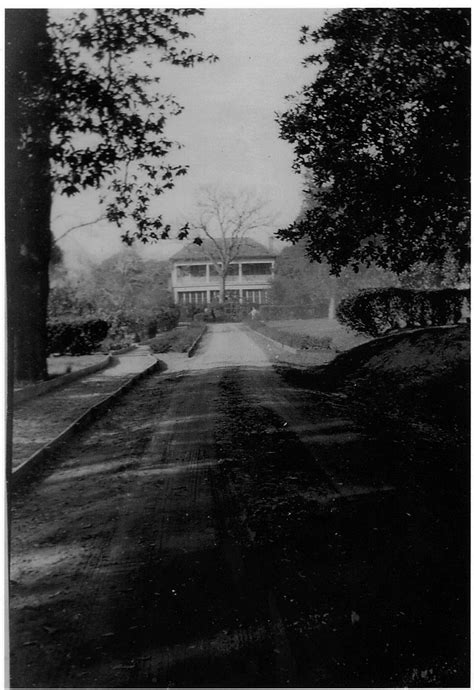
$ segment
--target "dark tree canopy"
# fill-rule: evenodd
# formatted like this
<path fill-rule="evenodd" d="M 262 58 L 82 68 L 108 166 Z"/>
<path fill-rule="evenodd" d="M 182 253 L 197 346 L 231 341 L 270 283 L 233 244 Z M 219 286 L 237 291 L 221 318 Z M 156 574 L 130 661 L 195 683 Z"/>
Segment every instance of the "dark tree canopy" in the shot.
<path fill-rule="evenodd" d="M 186 166 L 170 164 L 165 156 L 178 145 L 166 136 L 166 119 L 181 112 L 180 105 L 160 89 L 159 66 L 162 61 L 187 68 L 198 62 L 216 59 L 186 47 L 191 36 L 182 25 L 187 16 L 203 12 L 196 9 L 104 9 L 48 11 L 44 9 L 8 9 L 5 14 L 6 112 L 6 237 L 7 259 L 9 366 L 18 380 L 33 381 L 46 377 L 46 323 L 48 292 L 48 268 L 51 252 L 50 212 L 52 195 L 57 192 L 71 196 L 90 188 L 106 189 L 105 216 L 124 228 L 123 239 L 130 244 L 136 239 L 143 241 L 167 236 L 170 229 L 153 209 L 152 200 L 174 185 L 175 177 L 186 173 Z"/>
<path fill-rule="evenodd" d="M 180 144 L 167 138 L 165 131 L 167 120 L 183 110 L 171 95 L 160 91 L 159 61 L 188 68 L 203 61 L 215 61 L 215 56 L 205 56 L 181 44 L 193 36 L 182 27 L 182 20 L 193 14 L 204 14 L 201 9 L 105 9 L 69 12 L 62 20 L 51 21 L 49 28 L 53 40 L 54 58 L 49 82 L 51 105 L 53 112 L 51 132 L 52 137 L 51 156 L 55 164 L 53 169 L 57 188 L 62 194 L 73 195 L 86 188 L 103 186 L 107 182 L 110 193 L 106 207 L 107 219 L 121 226 L 126 219 L 132 220 L 133 229 L 125 232 L 123 238 L 128 244 L 136 238 L 142 241 L 167 237 L 170 229 L 159 215 L 153 215 L 149 205 L 155 198 L 174 186 L 174 179 L 188 171 L 186 165 L 171 165 L 166 162 L 166 155 Z"/>
<path fill-rule="evenodd" d="M 402 272 L 415 262 L 440 263 L 449 249 L 461 265 L 469 261 L 470 73 L 469 65 L 470 15 L 467 9 L 417 9 L 345 9 L 330 16 L 320 30 L 312 31 L 303 26 L 301 42 L 315 42 L 317 51 L 306 59 L 306 64 L 318 68 L 314 80 L 293 97 L 289 109 L 278 117 L 281 137 L 295 146 L 295 169 L 307 175 L 310 199 L 305 214 L 288 228 L 280 231 L 280 237 L 294 241 L 306 238 L 311 258 L 327 260 L 335 273 L 343 266 L 365 262 Z"/>

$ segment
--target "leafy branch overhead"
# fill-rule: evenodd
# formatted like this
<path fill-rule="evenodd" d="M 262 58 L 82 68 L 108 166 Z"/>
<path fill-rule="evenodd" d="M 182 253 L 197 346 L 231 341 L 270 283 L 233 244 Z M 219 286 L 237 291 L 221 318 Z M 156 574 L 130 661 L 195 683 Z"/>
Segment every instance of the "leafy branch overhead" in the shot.
<path fill-rule="evenodd" d="M 50 73 L 45 75 L 43 84 L 24 100 L 24 117 L 40 117 L 51 132 L 50 152 L 55 189 L 71 197 L 84 189 L 106 187 L 109 192 L 104 199 L 107 220 L 122 226 L 126 220 L 131 220 L 132 230 L 126 229 L 123 238 L 129 244 L 135 239 L 145 241 L 167 236 L 170 228 L 164 224 L 160 215 L 154 215 L 150 207 L 152 200 L 174 186 L 176 178 L 186 173 L 188 166 L 166 164 L 166 156 L 180 145 L 165 136 L 166 120 L 182 112 L 182 107 L 171 96 L 160 92 L 157 65 L 163 62 L 187 68 L 202 62 L 214 62 L 217 58 L 213 55 L 206 55 L 181 45 L 193 36 L 180 25 L 188 16 L 204 14 L 201 10 L 193 9 L 104 9 L 52 13 L 49 28 L 54 50 Z"/>
<path fill-rule="evenodd" d="M 282 238 L 294 241 L 306 238 L 311 258 L 328 261 L 335 273 L 344 266 L 371 263 L 400 272 L 406 270 L 415 262 L 439 263 L 450 250 L 461 266 L 469 261 L 469 152 L 470 118 L 469 88 L 470 80 L 469 56 L 470 34 L 469 11 L 464 9 L 345 9 L 330 16 L 318 31 L 303 27 L 301 42 L 313 45 L 314 52 L 305 61 L 310 70 L 316 68 L 315 79 L 289 100 L 289 109 L 278 117 L 281 137 L 295 146 L 295 171 L 306 173 L 308 184 L 308 203 L 305 213 L 293 225 L 279 232 Z"/>

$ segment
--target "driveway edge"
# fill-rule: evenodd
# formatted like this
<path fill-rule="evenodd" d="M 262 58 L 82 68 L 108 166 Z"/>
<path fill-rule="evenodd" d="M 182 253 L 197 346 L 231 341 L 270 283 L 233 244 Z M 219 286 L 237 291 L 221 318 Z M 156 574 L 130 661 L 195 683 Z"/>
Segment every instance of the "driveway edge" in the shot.
<path fill-rule="evenodd" d="M 84 377 L 88 375 L 102 370 L 111 365 L 114 361 L 114 355 L 110 354 L 103 361 L 75 371 L 70 373 L 57 376 L 52 379 L 45 381 L 14 391 L 13 404 L 16 405 L 42 395 L 55 389 Z"/>
<path fill-rule="evenodd" d="M 188 357 L 192 357 L 194 354 L 204 335 L 207 331 L 207 326 L 204 326 L 200 334 L 199 334 L 191 345 L 188 351 Z"/>
<path fill-rule="evenodd" d="M 165 368 L 164 363 L 158 359 L 145 369 L 129 379 L 105 399 L 91 406 L 56 437 L 50 441 L 28 458 L 20 465 L 12 470 L 9 482 L 11 489 L 17 488 L 21 482 L 25 480 L 33 470 L 37 468 L 41 463 L 49 458 L 59 446 L 68 440 L 76 433 L 83 429 L 90 423 L 97 420 L 108 411 L 110 406 L 114 403 L 125 393 L 144 377 L 161 370 Z"/>
<path fill-rule="evenodd" d="M 253 333 L 255 333 L 259 336 L 265 339 L 275 345 L 285 350 L 294 354 L 301 352 L 301 350 L 288 345 L 286 345 L 276 340 L 245 324 L 243 324 L 245 329 Z"/>

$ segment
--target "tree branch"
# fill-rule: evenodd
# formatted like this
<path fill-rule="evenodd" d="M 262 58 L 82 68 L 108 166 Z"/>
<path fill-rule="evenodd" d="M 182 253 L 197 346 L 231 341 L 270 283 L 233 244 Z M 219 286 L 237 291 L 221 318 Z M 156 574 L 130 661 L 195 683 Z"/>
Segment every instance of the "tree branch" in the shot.
<path fill-rule="evenodd" d="M 104 215 L 92 221 L 85 222 L 71 227 L 58 237 L 52 239 L 53 244 L 57 244 L 66 236 L 71 232 L 76 229 L 88 226 L 93 225 L 101 221 L 106 219 L 106 215 Z"/>

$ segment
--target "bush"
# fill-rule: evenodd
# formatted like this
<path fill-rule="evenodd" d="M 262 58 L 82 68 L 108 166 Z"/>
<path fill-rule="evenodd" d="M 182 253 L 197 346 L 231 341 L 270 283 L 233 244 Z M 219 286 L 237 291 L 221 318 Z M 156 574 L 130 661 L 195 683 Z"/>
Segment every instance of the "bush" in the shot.
<path fill-rule="evenodd" d="M 151 338 L 155 337 L 158 333 L 170 330 L 176 326 L 179 320 L 179 309 L 173 306 L 168 307 L 161 307 L 156 311 L 148 313 L 133 312 L 129 310 L 120 310 L 113 312 L 102 311 L 100 314 L 109 324 L 109 337 L 113 343 L 134 342 L 138 342 L 143 339 Z"/>
<path fill-rule="evenodd" d="M 156 332 L 162 332 L 169 331 L 176 327 L 178 324 L 180 316 L 180 311 L 178 307 L 171 306 L 171 307 L 162 308 L 159 313 L 154 316 L 154 321 L 156 324 Z"/>
<path fill-rule="evenodd" d="M 153 338 L 159 333 L 169 331 L 176 327 L 178 324 L 180 316 L 180 310 L 176 307 L 170 307 L 168 308 L 162 308 L 159 313 L 155 314 L 146 324 L 146 336 L 148 339 Z"/>
<path fill-rule="evenodd" d="M 101 319 L 85 318 L 71 318 L 69 319 L 53 319 L 48 322 L 48 354 L 55 353 L 59 354 L 80 355 L 89 354 L 98 349 L 101 343 L 107 335 L 108 329 L 108 323 Z"/>
<path fill-rule="evenodd" d="M 248 321 L 248 326 L 254 330 L 283 344 L 297 349 L 304 350 L 330 349 L 332 344 L 332 338 L 328 336 L 323 336 L 319 337 L 306 334 L 294 333 L 285 331 L 272 327 L 261 321 L 253 321 Z"/>
<path fill-rule="evenodd" d="M 193 320 L 197 314 L 200 314 L 204 312 L 204 306 L 200 305 L 188 304 L 182 304 L 178 307 L 179 311 L 179 320 L 186 321 Z"/>
<path fill-rule="evenodd" d="M 463 303 L 466 298 L 470 304 L 469 290 L 460 290 L 453 288 L 437 290 L 415 290 L 390 287 L 392 288 L 377 288 L 362 290 L 342 300 L 338 306 L 336 316 L 341 323 L 358 332 L 374 337 L 380 336 L 392 331 L 407 328 L 450 325 L 458 323 L 462 316 Z"/>

